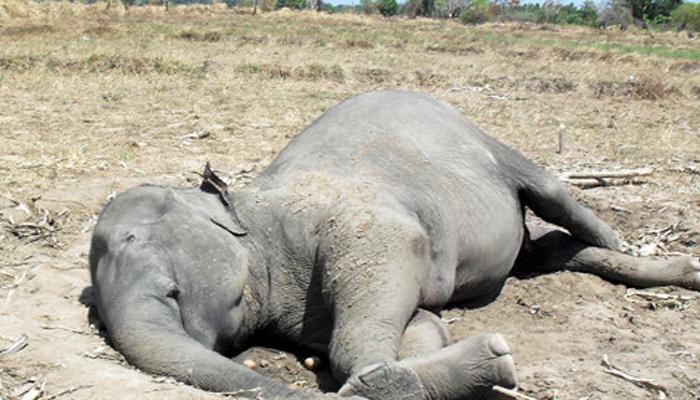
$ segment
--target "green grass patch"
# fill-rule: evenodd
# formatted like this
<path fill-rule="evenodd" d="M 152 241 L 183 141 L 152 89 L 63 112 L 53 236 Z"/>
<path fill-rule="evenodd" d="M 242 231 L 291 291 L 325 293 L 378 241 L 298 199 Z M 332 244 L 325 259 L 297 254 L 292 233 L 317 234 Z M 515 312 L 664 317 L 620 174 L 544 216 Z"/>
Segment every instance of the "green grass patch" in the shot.
<path fill-rule="evenodd" d="M 700 50 L 690 49 L 677 49 L 665 47 L 653 47 L 609 42 L 605 43 L 585 42 L 574 40 L 553 39 L 524 36 L 518 36 L 510 34 L 499 34 L 485 33 L 478 36 L 490 44 L 530 44 L 550 47 L 573 48 L 582 48 L 599 50 L 608 52 L 615 51 L 625 54 L 637 54 L 655 56 L 666 58 L 696 60 L 700 60 Z"/>

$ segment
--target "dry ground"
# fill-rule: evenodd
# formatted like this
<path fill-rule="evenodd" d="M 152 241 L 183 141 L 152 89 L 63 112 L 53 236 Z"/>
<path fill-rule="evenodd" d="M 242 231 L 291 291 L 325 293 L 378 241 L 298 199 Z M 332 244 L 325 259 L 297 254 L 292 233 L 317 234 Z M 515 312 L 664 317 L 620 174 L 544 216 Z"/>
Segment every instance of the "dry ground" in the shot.
<path fill-rule="evenodd" d="M 13 355 L 0 355 L 0 397 L 20 396 L 22 384 L 46 382 L 41 398 L 217 398 L 166 379 L 152 377 L 127 366 L 88 323 L 89 283 L 87 256 L 90 232 L 98 212 L 110 195 L 140 182 L 192 185 L 207 159 L 237 186 L 255 176 L 294 135 L 331 105 L 351 95 L 371 89 L 400 88 L 427 92 L 454 105 L 494 136 L 522 151 L 555 172 L 652 166 L 657 171 L 642 183 L 572 192 L 618 228 L 626 240 L 644 252 L 665 255 L 676 252 L 700 255 L 700 44 L 684 33 L 654 34 L 529 25 L 489 25 L 468 28 L 453 22 L 322 15 L 284 11 L 255 17 L 216 6 L 179 8 L 166 14 L 158 7 L 106 13 L 99 8 L 53 3 L 32 7 L 3 0 L 0 4 L 0 343 L 1 350 L 25 334 L 29 345 Z M 656 398 L 660 395 L 603 372 L 600 362 L 605 353 L 613 364 L 636 376 L 650 378 L 668 388 L 668 398 L 700 399 L 700 300 L 694 292 L 667 287 L 655 291 L 691 297 L 668 303 L 632 302 L 625 288 L 585 274 L 561 273 L 523 279 L 511 278 L 497 302 L 466 312 L 456 308 L 443 313 L 457 339 L 482 331 L 502 331 L 513 348 L 524 393 L 539 399 L 587 399 Z M 261 352 L 254 356 L 262 368 L 301 386 L 315 386 L 316 378 L 291 358 Z M 564 130 L 564 152 L 556 154 L 557 135 Z"/>

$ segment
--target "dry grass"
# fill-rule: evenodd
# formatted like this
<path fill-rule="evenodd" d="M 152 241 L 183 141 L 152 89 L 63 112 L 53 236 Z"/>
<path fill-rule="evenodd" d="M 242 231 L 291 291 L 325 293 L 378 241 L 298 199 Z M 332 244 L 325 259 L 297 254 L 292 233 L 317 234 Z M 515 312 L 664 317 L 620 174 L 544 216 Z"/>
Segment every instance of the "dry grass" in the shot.
<path fill-rule="evenodd" d="M 372 89 L 403 89 L 427 92 L 454 105 L 486 131 L 555 171 L 651 166 L 657 169 L 647 185 L 602 189 L 576 194 L 582 201 L 591 203 L 621 230 L 626 239 L 636 241 L 649 226 L 663 227 L 680 220 L 687 233 L 669 245 L 671 251 L 700 254 L 700 176 L 692 172 L 700 163 L 700 49 L 696 40 L 671 32 L 656 34 L 653 39 L 643 32 L 505 24 L 468 27 L 453 22 L 422 19 L 402 19 L 283 11 L 252 16 L 248 9 L 229 10 L 220 5 L 173 8 L 169 13 L 155 6 L 126 10 L 100 3 L 88 6 L 70 3 L 0 0 L 0 194 L 44 208 L 50 217 L 65 215 L 55 225 L 42 223 L 43 212 L 29 222 L 41 228 L 22 232 L 3 222 L 0 241 L 0 287 L 6 287 L 27 271 L 30 282 L 44 282 L 33 265 L 40 264 L 47 283 L 15 288 L 22 300 L 9 300 L 8 290 L 0 290 L 0 303 L 23 309 L 0 311 L 0 318 L 10 318 L 0 334 L 15 337 L 24 332 L 34 332 L 21 368 L 0 363 L 0 377 L 5 385 L 18 386 L 30 376 L 50 376 L 49 389 L 56 394 L 62 385 L 81 385 L 84 368 L 95 368 L 115 379 L 113 384 L 94 382 L 95 390 L 76 393 L 76 398 L 107 398 L 115 396 L 142 398 L 141 387 L 154 391 L 144 398 L 163 398 L 148 377 L 109 363 L 95 364 L 80 355 L 103 344 L 96 335 L 70 339 L 35 328 L 37 317 L 65 324 L 85 324 L 84 311 L 76 300 L 88 281 L 85 253 L 94 217 L 110 193 L 143 181 L 191 185 L 199 179 L 195 174 L 207 160 L 237 185 L 261 170 L 293 136 L 324 111 L 346 97 Z M 567 398 L 584 398 L 600 385 L 616 398 L 636 398 L 620 393 L 619 382 L 601 383 L 586 374 L 600 366 L 595 361 L 585 374 L 568 374 L 568 365 L 552 364 L 553 384 Z M 548 346 L 532 347 L 529 340 L 519 348 L 523 363 L 525 384 L 549 386 L 550 376 L 535 371 L 536 360 L 552 361 Z M 199 398 L 201 393 L 169 385 L 178 398 Z M 25 239 L 43 235 L 51 228 L 52 247 Z M 556 154 L 558 134 L 564 126 L 565 152 Z M 17 208 L 0 200 L 0 220 Z M 648 335 L 672 338 L 658 329 Z M 53 271 L 58 266 L 76 271 Z M 575 293 L 591 294 L 579 287 Z"/>

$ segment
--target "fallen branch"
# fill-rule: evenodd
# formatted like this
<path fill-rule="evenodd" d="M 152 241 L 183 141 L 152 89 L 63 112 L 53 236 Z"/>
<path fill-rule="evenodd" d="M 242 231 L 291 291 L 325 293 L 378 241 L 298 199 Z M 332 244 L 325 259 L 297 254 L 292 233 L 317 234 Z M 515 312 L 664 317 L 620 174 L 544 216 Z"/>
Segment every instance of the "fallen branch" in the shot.
<path fill-rule="evenodd" d="M 5 356 L 11 354 L 16 353 L 22 350 L 28 346 L 28 339 L 26 335 L 21 335 L 17 340 L 8 347 L 4 349 L 0 350 L 0 356 Z"/>
<path fill-rule="evenodd" d="M 643 291 L 632 289 L 628 289 L 623 299 L 627 301 L 638 304 L 643 304 L 653 309 L 668 308 L 674 310 L 683 310 L 688 308 L 693 297 L 681 295 L 660 293 L 656 293 L 648 291 Z M 642 298 L 638 300 L 633 297 Z"/>
<path fill-rule="evenodd" d="M 60 330 L 64 331 L 81 335 L 91 335 L 91 333 L 83 330 L 70 328 L 66 327 L 60 326 L 42 325 L 41 328 L 45 330 Z"/>
<path fill-rule="evenodd" d="M 657 392 L 659 399 L 666 399 L 668 396 L 668 389 L 661 385 L 656 383 L 649 379 L 636 377 L 611 364 L 608 359 L 607 355 L 603 355 L 603 359 L 601 363 L 604 368 L 603 372 L 620 378 L 632 383 L 639 387 L 649 390 Z"/>
<path fill-rule="evenodd" d="M 18 277 L 14 277 L 14 282 L 10 284 L 0 287 L 0 289 L 13 289 L 18 287 L 26 280 L 28 273 L 32 270 L 38 266 L 33 266 L 28 268 L 23 272 L 23 274 Z"/>
<path fill-rule="evenodd" d="M 73 393 L 79 390 L 85 389 L 93 387 L 93 385 L 79 385 L 81 386 L 76 386 L 70 387 L 60 392 L 50 396 L 45 399 L 46 400 L 53 400 L 62 396 Z"/>
<path fill-rule="evenodd" d="M 500 386 L 496 385 L 492 387 L 492 390 L 501 394 L 503 394 L 510 397 L 514 399 L 525 400 L 538 400 L 534 398 L 520 393 L 515 390 L 504 388 Z"/>
<path fill-rule="evenodd" d="M 620 179 L 647 176 L 653 174 L 654 170 L 653 168 L 640 168 L 638 169 L 612 171 L 601 171 L 579 172 L 573 172 L 562 175 L 564 179 L 605 179 L 603 178 Z"/>
<path fill-rule="evenodd" d="M 12 397 L 17 398 L 21 400 L 34 400 L 40 397 L 44 392 L 46 380 L 37 381 L 32 378 L 29 382 L 14 392 Z"/>
<path fill-rule="evenodd" d="M 262 398 L 260 394 L 261 390 L 260 388 L 253 388 L 251 389 L 244 389 L 235 391 L 227 392 L 222 392 L 216 393 L 220 396 L 226 397 L 255 396 L 254 398 L 257 400 Z"/>
<path fill-rule="evenodd" d="M 592 178 L 578 179 L 580 178 L 562 178 L 561 180 L 566 183 L 576 186 L 582 189 L 587 189 L 599 187 L 612 186 L 637 185 L 642 185 L 647 183 L 647 181 L 639 179 L 629 179 L 619 180 L 613 181 L 600 178 L 596 179 Z"/>

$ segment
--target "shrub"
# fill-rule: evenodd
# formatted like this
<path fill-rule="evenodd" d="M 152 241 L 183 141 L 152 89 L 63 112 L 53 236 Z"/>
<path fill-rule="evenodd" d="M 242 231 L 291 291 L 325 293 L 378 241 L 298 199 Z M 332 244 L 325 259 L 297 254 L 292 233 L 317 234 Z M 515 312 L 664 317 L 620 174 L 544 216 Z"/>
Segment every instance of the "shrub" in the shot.
<path fill-rule="evenodd" d="M 510 7 L 505 10 L 503 15 L 504 19 L 520 22 L 543 23 L 545 20 L 544 12 L 538 3 L 529 3 L 514 7 Z"/>
<path fill-rule="evenodd" d="M 442 18 L 454 18 L 459 17 L 462 11 L 468 7 L 469 1 L 467 0 L 436 0 L 435 5 L 435 16 Z"/>
<path fill-rule="evenodd" d="M 671 12 L 682 3 L 682 0 L 625 0 L 626 4 L 631 9 L 632 15 L 636 20 L 653 23 L 665 22 L 663 17 L 669 17 Z"/>
<path fill-rule="evenodd" d="M 674 26 L 679 29 L 685 29 L 700 32 L 700 3 L 687 3 L 680 6 L 671 12 L 671 21 Z"/>
<path fill-rule="evenodd" d="M 559 24 L 586 25 L 589 26 L 595 26 L 597 22 L 597 12 L 595 6 L 592 2 L 588 1 L 580 8 L 576 7 L 572 2 L 568 5 L 559 7 L 558 10 L 555 22 Z"/>
<path fill-rule="evenodd" d="M 274 0 L 261 0 L 260 3 L 260 8 L 262 12 L 269 12 L 276 8 L 276 1 Z"/>
<path fill-rule="evenodd" d="M 624 0 L 613 0 L 606 4 L 598 19 L 598 24 L 602 26 L 619 26 L 622 28 L 628 28 L 634 21 L 631 10 Z"/>
<path fill-rule="evenodd" d="M 461 12 L 460 17 L 461 21 L 468 24 L 479 24 L 492 20 L 495 14 L 493 5 L 487 0 L 471 0 L 469 6 Z"/>
<path fill-rule="evenodd" d="M 378 5 L 378 9 L 380 13 L 384 16 L 393 16 L 397 14 L 399 8 L 398 4 L 396 0 L 380 0 Z"/>
<path fill-rule="evenodd" d="M 371 0 L 361 0 L 360 5 L 360 7 L 365 14 L 372 14 L 376 12 L 378 7 L 377 3 Z"/>
<path fill-rule="evenodd" d="M 276 3 L 275 7 L 278 9 L 285 8 L 285 7 L 291 9 L 304 9 L 306 6 L 306 1 L 304 0 L 277 0 Z"/>

